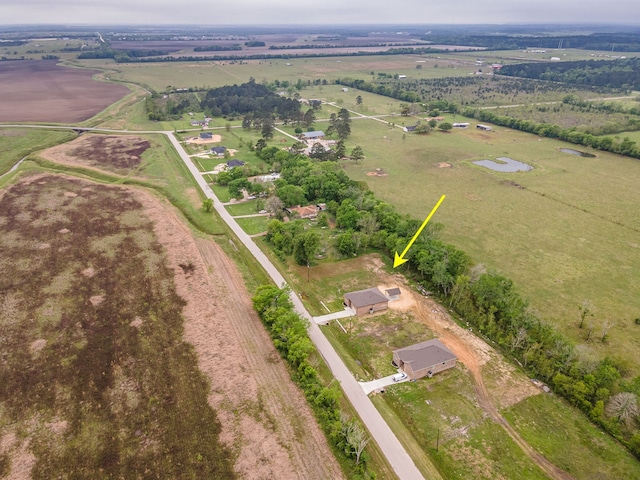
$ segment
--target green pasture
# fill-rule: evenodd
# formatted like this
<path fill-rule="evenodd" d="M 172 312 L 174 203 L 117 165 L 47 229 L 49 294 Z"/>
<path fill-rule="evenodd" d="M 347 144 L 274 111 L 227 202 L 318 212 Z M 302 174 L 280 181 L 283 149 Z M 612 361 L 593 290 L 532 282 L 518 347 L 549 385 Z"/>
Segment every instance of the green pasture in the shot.
<path fill-rule="evenodd" d="M 8 171 L 21 159 L 33 152 L 50 147 L 54 145 L 68 141 L 76 137 L 74 132 L 62 130 L 51 130 L 24 128 L 25 129 L 4 128 L 0 128 L 0 176 Z"/>
<path fill-rule="evenodd" d="M 614 440 L 594 426 L 585 417 L 573 415 L 573 409 L 562 400 L 552 395 L 539 395 L 527 398 L 504 412 L 509 421 L 521 434 L 528 443 L 552 462 L 577 478 L 640 478 L 640 463 Z"/>
<path fill-rule="evenodd" d="M 362 145 L 366 158 L 360 163 L 344 162 L 345 169 L 354 180 L 365 180 L 377 196 L 416 218 L 425 218 L 441 194 L 448 196 L 433 220 L 446 225 L 441 237 L 469 253 L 473 260 L 512 278 L 536 312 L 578 343 L 584 342 L 585 333 L 576 328 L 578 308 L 586 298 L 595 306 L 594 335 L 606 321 L 615 322 L 607 343 L 593 342 L 587 347 L 599 356 L 609 355 L 630 360 L 635 375 L 640 368 L 635 352 L 640 343 L 640 328 L 631 321 L 640 314 L 640 297 L 630 294 L 640 282 L 640 208 L 640 192 L 637 188 L 640 177 L 640 161 L 601 152 L 593 159 L 558 152 L 558 148 L 576 148 L 569 144 L 498 127 L 492 132 L 482 132 L 474 128 L 447 133 L 435 132 L 422 136 L 407 134 L 374 121 L 352 123 L 350 143 Z M 472 164 L 474 160 L 493 159 L 503 156 L 534 166 L 532 172 L 500 173 Z M 389 176 L 373 177 L 365 174 L 381 168 Z M 439 168 L 440 163 L 449 163 L 451 168 Z M 460 117 L 447 120 L 463 121 Z"/>

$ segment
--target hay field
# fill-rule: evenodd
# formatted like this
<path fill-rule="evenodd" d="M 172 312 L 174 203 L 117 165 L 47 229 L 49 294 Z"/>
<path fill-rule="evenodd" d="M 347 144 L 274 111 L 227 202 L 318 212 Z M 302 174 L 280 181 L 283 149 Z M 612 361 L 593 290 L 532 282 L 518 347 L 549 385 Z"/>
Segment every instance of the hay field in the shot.
<path fill-rule="evenodd" d="M 360 164 L 346 163 L 345 168 L 353 179 L 366 181 L 376 195 L 417 218 L 424 218 L 441 194 L 448 196 L 434 220 L 444 224 L 443 239 L 453 243 L 469 253 L 473 260 L 512 278 L 536 312 L 580 344 L 585 341 L 575 325 L 579 307 L 586 298 L 595 306 L 594 335 L 600 330 L 605 321 L 614 322 L 608 343 L 592 342 L 589 347 L 598 356 L 610 355 L 631 361 L 636 375 L 640 369 L 634 353 L 640 345 L 640 328 L 632 322 L 640 313 L 640 298 L 631 294 L 640 282 L 640 208 L 640 194 L 636 187 L 640 181 L 640 163 L 636 160 L 599 152 L 595 158 L 585 158 L 558 152 L 568 144 L 501 128 L 491 132 L 480 132 L 474 128 L 446 133 L 434 132 L 426 136 L 404 135 L 400 129 L 391 129 L 378 122 L 354 122 L 350 141 L 364 146 L 365 160 Z M 505 156 L 534 166 L 531 172 L 499 173 L 474 165 L 472 161 Z M 366 173 L 381 167 L 387 173 L 387 177 L 369 177 Z M 442 169 L 440 163 L 449 163 L 451 167 Z"/>

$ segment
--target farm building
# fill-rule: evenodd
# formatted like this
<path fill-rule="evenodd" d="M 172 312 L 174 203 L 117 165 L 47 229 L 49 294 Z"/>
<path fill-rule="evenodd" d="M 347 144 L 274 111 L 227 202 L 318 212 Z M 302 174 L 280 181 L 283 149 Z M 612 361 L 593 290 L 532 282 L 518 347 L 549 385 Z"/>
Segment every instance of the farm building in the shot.
<path fill-rule="evenodd" d="M 376 288 L 372 288 L 368 289 L 344 294 L 344 305 L 355 310 L 357 315 L 363 315 L 385 310 L 388 308 L 388 298 Z"/>
<path fill-rule="evenodd" d="M 487 125 L 479 124 L 478 124 L 476 128 L 481 130 L 488 131 L 492 131 L 492 127 Z"/>
<path fill-rule="evenodd" d="M 316 140 L 324 138 L 325 135 L 323 131 L 314 131 L 310 132 L 304 132 L 301 137 L 305 140 Z"/>
<path fill-rule="evenodd" d="M 454 123 L 452 124 L 454 128 L 463 128 L 461 129 L 468 128 L 470 125 L 470 123 L 466 122 L 457 122 L 459 123 Z"/>
<path fill-rule="evenodd" d="M 437 339 L 433 339 L 400 349 L 393 352 L 393 363 L 411 379 L 414 380 L 427 376 L 431 377 L 433 375 L 456 366 L 457 357 L 443 344 Z"/>
<path fill-rule="evenodd" d="M 414 125 L 412 126 L 405 126 L 403 129 L 403 131 L 408 132 L 414 132 L 416 130 L 417 126 L 418 125 Z"/>

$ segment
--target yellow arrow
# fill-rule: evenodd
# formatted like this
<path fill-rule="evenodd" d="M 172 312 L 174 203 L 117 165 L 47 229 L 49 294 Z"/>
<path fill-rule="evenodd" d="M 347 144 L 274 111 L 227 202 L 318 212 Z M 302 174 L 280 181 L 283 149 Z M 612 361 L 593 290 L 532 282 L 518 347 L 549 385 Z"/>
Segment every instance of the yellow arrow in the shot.
<path fill-rule="evenodd" d="M 396 250 L 395 254 L 393 269 L 397 267 L 408 261 L 409 260 L 404 258 L 408 251 L 429 221 L 446 197 L 447 196 L 443 195 L 441 197 L 430 213 L 424 221 L 421 226 L 414 235 L 410 241 L 407 246 L 399 256 Z"/>

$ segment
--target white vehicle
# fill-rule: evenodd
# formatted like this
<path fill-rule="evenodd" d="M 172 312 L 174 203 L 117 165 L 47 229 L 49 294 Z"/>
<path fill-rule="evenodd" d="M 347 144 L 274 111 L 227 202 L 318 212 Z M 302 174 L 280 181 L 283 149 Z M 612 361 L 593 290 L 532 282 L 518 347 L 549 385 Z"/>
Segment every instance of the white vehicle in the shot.
<path fill-rule="evenodd" d="M 398 382 L 407 378 L 407 377 L 406 373 L 402 373 L 399 373 L 393 376 L 392 379 L 394 382 Z"/>

